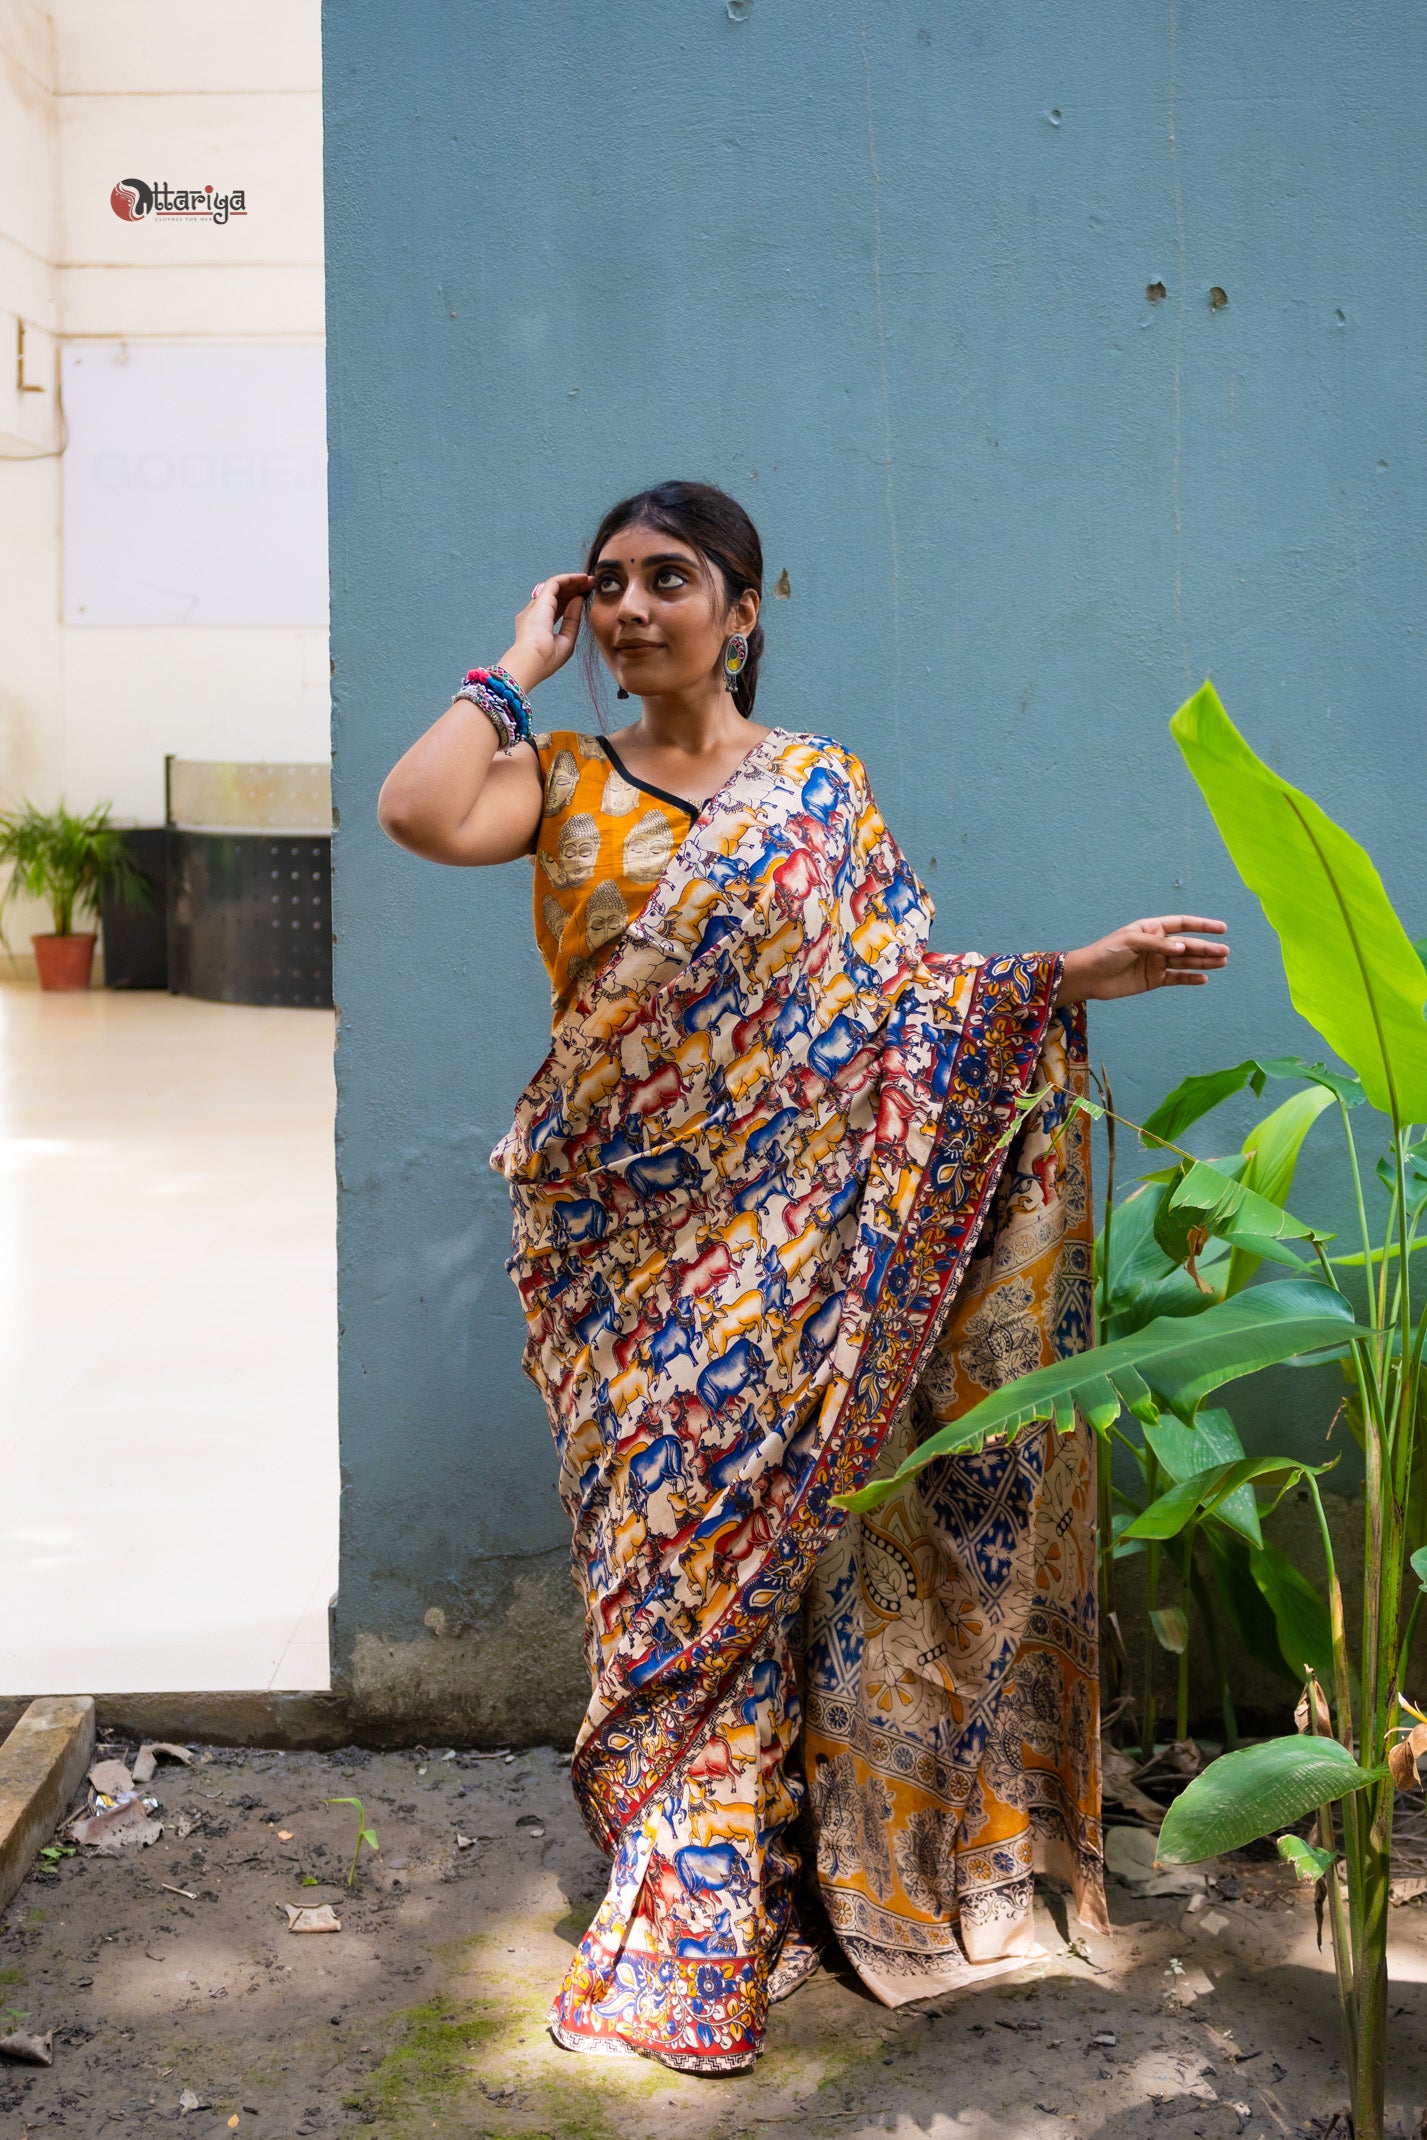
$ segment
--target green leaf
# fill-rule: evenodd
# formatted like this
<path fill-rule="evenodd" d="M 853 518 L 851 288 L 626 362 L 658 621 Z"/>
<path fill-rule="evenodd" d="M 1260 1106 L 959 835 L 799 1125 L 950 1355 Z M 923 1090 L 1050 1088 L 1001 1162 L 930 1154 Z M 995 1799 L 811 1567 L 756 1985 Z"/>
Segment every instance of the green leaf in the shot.
<path fill-rule="evenodd" d="M 1370 1261 L 1375 1270 L 1384 1261 L 1384 1253 L 1389 1263 L 1394 1261 L 1400 1256 L 1400 1243 L 1394 1242 L 1385 1250 L 1374 1250 L 1369 1260 L 1362 1252 L 1342 1254 L 1329 1259 L 1334 1268 L 1362 1268 L 1366 1260 Z M 1415 1255 L 1427 1249 L 1427 1237 L 1412 1243 L 1410 1253 Z"/>
<path fill-rule="evenodd" d="M 1176 1183 L 1172 1184 L 1155 1224 L 1156 1242 L 1173 1262 L 1183 1264 L 1190 1254 L 1190 1234 L 1197 1230 L 1232 1242 L 1240 1233 L 1271 1240 L 1311 1238 L 1314 1230 L 1281 1209 L 1279 1205 L 1208 1162 L 1196 1161 L 1183 1165 Z"/>
<path fill-rule="evenodd" d="M 1289 1833 L 1277 1837 L 1277 1846 L 1281 1857 L 1293 1867 L 1300 1881 L 1317 1881 L 1327 1877 L 1335 1863 L 1335 1854 L 1312 1846 L 1295 1834 Z"/>
<path fill-rule="evenodd" d="M 1165 1183 L 1144 1183 L 1111 1212 L 1110 1302 L 1131 1298 L 1140 1288 L 1165 1276 L 1170 1266 L 1154 1235 L 1155 1220 L 1167 1192 Z M 1097 1243 L 1097 1262 L 1103 1262 L 1103 1236 Z"/>
<path fill-rule="evenodd" d="M 1407 1208 L 1410 1219 L 1416 1219 L 1427 1205 L 1427 1144 L 1419 1142 L 1410 1147 L 1404 1155 L 1404 1168 Z M 1376 1170 L 1379 1179 L 1390 1193 L 1395 1193 L 1397 1185 L 1395 1167 L 1388 1157 L 1378 1159 Z"/>
<path fill-rule="evenodd" d="M 1237 1461 L 1210 1466 L 1182 1480 L 1151 1504 L 1125 1530 L 1124 1536 L 1163 1540 L 1178 1535 L 1201 1508 L 1212 1514 L 1223 1500 L 1256 1478 L 1287 1475 L 1290 1482 L 1308 1470 L 1330 1468 L 1306 1466 L 1301 1460 L 1278 1457 L 1246 1457 Z"/>
<path fill-rule="evenodd" d="M 374 1829 L 364 1825 L 362 1832 L 362 1838 L 374 1852 L 379 1850 L 379 1845 L 377 1833 Z"/>
<path fill-rule="evenodd" d="M 1301 1672 L 1291 1671 L 1283 1659 L 1275 1619 L 1255 1580 L 1251 1568 L 1251 1550 L 1246 1539 L 1224 1527 L 1217 1518 L 1208 1518 L 1199 1529 L 1213 1561 L 1218 1593 L 1247 1655 L 1269 1672 L 1281 1677 L 1296 1689 L 1301 1685 Z"/>
<path fill-rule="evenodd" d="M 1182 1654 L 1188 1645 L 1188 1622 L 1186 1613 L 1180 1607 L 1152 1608 L 1149 1615 L 1154 1634 L 1161 1648 L 1175 1655 Z"/>
<path fill-rule="evenodd" d="M 1302 1057 L 1283 1057 L 1264 1065 L 1269 1075 L 1275 1078 L 1300 1077 L 1317 1083 L 1350 1109 L 1366 1104 L 1366 1095 L 1360 1079 L 1350 1073 L 1330 1069 L 1322 1063 L 1308 1064 Z"/>
<path fill-rule="evenodd" d="M 1170 1807 L 1159 1834 L 1158 1859 L 1164 1865 L 1194 1863 L 1230 1851 L 1289 1826 L 1314 1809 L 1389 1776 L 1385 1766 L 1365 1771 L 1337 1740 L 1297 1735 L 1269 1741 L 1221 1756 L 1195 1777 Z"/>
<path fill-rule="evenodd" d="M 1192 1428 L 1170 1417 L 1143 1429 L 1144 1438 L 1170 1481 L 1177 1483 L 1210 1466 L 1240 1461 L 1246 1454 L 1228 1412 L 1201 1406 Z M 1216 1517 L 1239 1531 L 1254 1546 L 1262 1542 L 1257 1505 L 1251 1484 L 1245 1484 L 1226 1497 L 1216 1508 Z"/>
<path fill-rule="evenodd" d="M 1192 1419 L 1201 1401 L 1226 1384 L 1247 1374 L 1368 1332 L 1352 1322 L 1350 1305 L 1330 1287 L 1296 1278 L 1268 1282 L 1213 1306 L 1203 1316 L 1180 1326 L 1178 1344 L 1171 1344 L 1167 1335 L 1143 1367 L 1144 1375 L 1164 1404 L 1184 1419 Z M 1126 1342 L 1132 1346 L 1150 1336 L 1148 1331 Z"/>
<path fill-rule="evenodd" d="M 1410 1556 L 1410 1565 L 1417 1576 L 1421 1585 L 1427 1590 L 1427 1546 L 1422 1546 Z"/>
<path fill-rule="evenodd" d="M 1165 1407 L 1191 1420 L 1198 1403 L 1223 1384 L 1298 1354 L 1336 1344 L 1357 1331 L 1348 1302 L 1327 1287 L 1292 1278 L 1257 1286 L 1192 1318 L 1160 1317 L 1134 1334 L 1038 1369 L 988 1396 L 959 1419 L 936 1431 L 911 1454 L 892 1478 L 876 1481 L 853 1494 L 833 1496 L 835 1505 L 861 1512 L 876 1508 L 912 1476 L 941 1455 L 980 1446 L 989 1435 L 1012 1434 L 1037 1420 L 1052 1419 L 1069 1430 L 1077 1409 L 1096 1428 L 1110 1425 L 1123 1407 L 1152 1422 Z"/>
<path fill-rule="evenodd" d="M 1300 1056 L 1286 1056 L 1266 1060 L 1250 1059 L 1224 1070 L 1191 1075 L 1172 1091 L 1148 1119 L 1140 1131 L 1141 1141 L 1152 1147 L 1177 1140 L 1198 1119 L 1246 1087 L 1261 1095 L 1266 1080 L 1302 1079 L 1311 1081 L 1352 1108 L 1363 1104 L 1365 1096 L 1360 1080 L 1348 1073 L 1331 1070 L 1321 1063 L 1310 1065 Z"/>
<path fill-rule="evenodd" d="M 1282 1207 L 1292 1189 L 1298 1158 L 1305 1138 L 1320 1114 L 1334 1102 L 1332 1092 L 1316 1083 L 1306 1090 L 1292 1094 L 1250 1131 L 1241 1148 L 1249 1158 L 1249 1168 L 1241 1178 L 1246 1189 Z M 1264 1253 L 1276 1259 L 1290 1252 L 1259 1247 L 1257 1252 L 1238 1234 L 1225 1287 L 1227 1294 L 1239 1292 L 1256 1271 Z"/>
<path fill-rule="evenodd" d="M 1235 1229 L 1228 1237 L 1233 1245 L 1233 1255 L 1243 1255 L 1251 1276 L 1265 1259 L 1304 1274 L 1311 1271 L 1314 1265 L 1287 1248 L 1281 1240 Z M 1242 1288 L 1226 1282 L 1225 1295 Z M 1335 1238 L 1330 1235 L 1319 1235 L 1320 1240 Z"/>
<path fill-rule="evenodd" d="M 1261 1093 L 1268 1072 L 1260 1062 L 1251 1058 L 1229 1068 L 1189 1076 L 1173 1089 L 1148 1118 L 1140 1132 L 1142 1141 L 1148 1145 L 1177 1142 L 1183 1132 L 1204 1115 L 1250 1084 L 1256 1094 Z"/>
<path fill-rule="evenodd" d="M 1357 1071 L 1371 1103 L 1398 1122 L 1427 1120 L 1427 969 L 1393 908 L 1370 856 L 1311 799 L 1284 780 L 1249 749 L 1208 682 L 1176 712 L 1170 726 L 1242 878 L 1257 897 L 1279 940 L 1292 1002 L 1332 1049 Z"/>
<path fill-rule="evenodd" d="M 1311 1583 L 1273 1543 L 1266 1540 L 1251 1555 L 1253 1577 L 1274 1616 L 1280 1650 L 1290 1672 L 1300 1681 L 1307 1667 L 1331 1685 L 1333 1674 L 1331 1627 L 1327 1606 Z"/>
<path fill-rule="evenodd" d="M 1180 1316 L 1201 1314 L 1213 1298 L 1196 1287 L 1185 1271 L 1171 1262 L 1155 1239 L 1155 1223 L 1168 1191 L 1168 1182 L 1178 1178 L 1175 1168 L 1164 1181 L 1148 1181 L 1135 1190 L 1112 1214 L 1109 1306 L 1101 1339 L 1108 1340 L 1132 1334 L 1160 1315 Z M 1226 1255 L 1217 1242 L 1198 1264 L 1202 1276 L 1212 1285 Z M 1096 1246 L 1097 1268 L 1103 1268 L 1103 1235 Z"/>

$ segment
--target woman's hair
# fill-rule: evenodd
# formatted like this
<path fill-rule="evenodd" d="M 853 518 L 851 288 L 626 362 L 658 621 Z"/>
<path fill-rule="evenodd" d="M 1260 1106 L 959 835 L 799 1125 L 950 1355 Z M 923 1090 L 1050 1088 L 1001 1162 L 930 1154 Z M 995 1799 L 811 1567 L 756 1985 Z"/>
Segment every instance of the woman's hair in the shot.
<path fill-rule="evenodd" d="M 729 608 L 750 588 L 762 597 L 763 560 L 761 542 L 751 518 L 733 498 L 711 485 L 685 481 L 667 481 L 620 501 L 605 514 L 588 549 L 585 571 L 592 571 L 605 543 L 622 528 L 638 525 L 654 528 L 690 545 L 717 574 Z M 760 622 L 748 636 L 748 658 L 733 683 L 732 697 L 741 715 L 752 716 L 765 633 Z M 587 641 L 592 685 L 595 655 L 592 641 Z"/>

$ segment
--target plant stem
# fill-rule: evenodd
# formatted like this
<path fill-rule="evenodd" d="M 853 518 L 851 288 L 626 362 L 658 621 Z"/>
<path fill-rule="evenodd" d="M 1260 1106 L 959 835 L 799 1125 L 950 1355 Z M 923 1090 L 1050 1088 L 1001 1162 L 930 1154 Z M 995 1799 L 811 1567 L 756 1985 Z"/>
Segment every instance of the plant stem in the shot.
<path fill-rule="evenodd" d="M 1159 1541 L 1150 1541 L 1147 1552 L 1147 1611 L 1144 1650 L 1141 1728 L 1141 1760 L 1146 1763 L 1154 1759 L 1156 1733 L 1155 1690 L 1154 1684 L 1157 1642 L 1151 1617 L 1158 1605 Z M 1159 1465 L 1153 1450 L 1147 1447 L 1145 1467 L 1147 1506 L 1153 1503 L 1159 1492 Z"/>
<path fill-rule="evenodd" d="M 1094 1447 L 1096 1465 L 1098 1554 L 1103 1611 L 1107 1617 L 1116 1614 L 1112 1508 L 1112 1445 L 1108 1431 L 1097 1434 Z M 1116 1126 L 1112 1115 L 1107 1118 L 1107 1166 L 1096 1339 L 1097 1344 L 1107 1343 L 1111 1292 L 1111 1239 L 1116 1161 Z M 1112 1644 L 1110 1656 L 1110 1689 L 1113 1703 L 1118 1701 L 1122 1688 L 1121 1656 Z M 1103 1061 L 1099 1081 L 1108 1103 L 1113 1096 Z"/>
<path fill-rule="evenodd" d="M 1329 1801 L 1318 1808 L 1320 1846 L 1335 1854 L 1326 1878 L 1326 1890 L 1336 1983 L 1350 2097 L 1357 2102 L 1359 2065 L 1356 2011 L 1354 2001 L 1354 1968 L 1349 1931 L 1338 1877 L 1333 1808 Z"/>
<path fill-rule="evenodd" d="M 1365 1261 L 1365 1279 L 1368 1289 L 1369 1307 L 1372 1299 L 1372 1269 L 1373 1251 L 1366 1213 L 1362 1182 L 1349 1110 L 1341 1096 L 1336 1096 L 1347 1147 L 1361 1238 Z"/>
<path fill-rule="evenodd" d="M 1361 1936 L 1355 1956 L 1354 1979 L 1356 2022 L 1352 2105 L 1355 2140 L 1382 2140 L 1385 2086 L 1388 2001 L 1387 1938 L 1393 1786 L 1390 1780 L 1356 1795 L 1369 1801 L 1361 1874 Z"/>
<path fill-rule="evenodd" d="M 1415 1420 L 1415 1381 L 1411 1359 L 1411 1291 L 1403 1126 L 1390 1088 L 1395 1180 L 1392 1212 L 1385 1237 L 1379 1304 L 1385 1306 L 1387 1257 L 1396 1230 L 1403 1250 L 1400 1280 L 1401 1352 L 1395 1378 L 1388 1333 L 1379 1325 L 1373 1336 L 1371 1386 L 1375 1414 L 1365 1448 L 1368 1460 L 1362 1687 L 1362 1745 L 1368 1762 L 1381 1761 L 1388 1727 L 1395 1720 L 1405 1531 L 1405 1501 Z M 1349 1889 L 1354 1949 L 1355 2062 L 1352 2107 L 1356 2140 L 1382 2140 L 1388 1988 L 1386 1949 L 1394 1788 L 1388 1777 L 1350 1799 Z M 1354 1155 L 1354 1172 L 1361 1208 L 1361 1188 Z"/>
<path fill-rule="evenodd" d="M 1334 1674 L 1334 1705 L 1337 1736 L 1351 1752 L 1354 1743 L 1351 1701 L 1351 1676 L 1349 1666 L 1342 1590 L 1337 1577 L 1332 1539 L 1316 1477 L 1310 1472 L 1303 1474 L 1316 1511 L 1325 1563 L 1329 1595 L 1329 1608 Z"/>
<path fill-rule="evenodd" d="M 1234 1751 L 1238 1745 L 1237 1723 L 1230 1684 L 1225 1665 L 1222 1634 L 1209 1583 L 1196 1557 L 1191 1565 L 1190 1578 L 1194 1597 L 1209 1644 L 1213 1671 L 1220 1689 L 1225 1737 L 1225 1751 Z"/>
<path fill-rule="evenodd" d="M 1186 1642 L 1177 1660 L 1176 1716 L 1175 1737 L 1177 1742 L 1184 1742 L 1189 1736 L 1189 1649 L 1187 1635 L 1194 1545 L 1197 1526 L 1192 1522 L 1185 1526 L 1181 1551 L 1180 1570 L 1181 1609 L 1185 1615 Z"/>
<path fill-rule="evenodd" d="M 1422 1608 L 1424 1592 L 1419 1589 L 1409 1612 L 1400 1647 L 1396 1678 L 1399 1689 L 1405 1684 L 1410 1667 L 1410 1653 Z"/>

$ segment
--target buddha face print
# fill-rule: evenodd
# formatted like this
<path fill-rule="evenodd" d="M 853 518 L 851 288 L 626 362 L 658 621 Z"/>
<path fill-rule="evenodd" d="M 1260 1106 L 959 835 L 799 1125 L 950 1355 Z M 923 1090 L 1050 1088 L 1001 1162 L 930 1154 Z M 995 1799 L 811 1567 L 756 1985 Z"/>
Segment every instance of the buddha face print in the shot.
<path fill-rule="evenodd" d="M 596 887 L 589 899 L 584 916 L 586 940 L 592 952 L 600 950 L 623 934 L 629 923 L 628 910 L 616 884 L 610 879 Z"/>
<path fill-rule="evenodd" d="M 558 888 L 578 887 L 588 881 L 596 868 L 599 852 L 599 834 L 595 818 L 585 811 L 571 816 L 562 827 L 554 856 L 541 850 L 540 863 L 550 881 Z"/>
<path fill-rule="evenodd" d="M 561 939 L 569 917 L 552 896 L 545 894 L 542 903 L 542 914 L 546 925 L 558 945 Z"/>
<path fill-rule="evenodd" d="M 673 851 L 673 837 L 667 821 L 659 812 L 651 810 L 642 816 L 625 839 L 623 851 L 624 874 L 632 881 L 641 884 L 652 884 L 664 873 Z"/>
<path fill-rule="evenodd" d="M 565 809 L 574 793 L 578 781 L 579 771 L 577 761 L 569 751 L 562 749 L 554 757 L 546 780 L 543 813 L 547 817 L 555 816 Z"/>
<path fill-rule="evenodd" d="M 612 766 L 605 783 L 602 796 L 601 807 L 606 815 L 618 817 L 627 815 L 637 807 L 639 800 L 639 791 L 630 784 L 617 769 Z"/>

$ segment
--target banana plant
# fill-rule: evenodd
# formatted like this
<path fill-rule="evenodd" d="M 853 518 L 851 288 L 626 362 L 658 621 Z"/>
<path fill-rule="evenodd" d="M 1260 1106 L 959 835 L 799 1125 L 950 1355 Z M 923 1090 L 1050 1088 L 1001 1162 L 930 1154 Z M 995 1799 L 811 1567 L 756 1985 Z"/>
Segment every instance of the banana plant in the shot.
<path fill-rule="evenodd" d="M 1337 1289 L 1340 1271 L 1362 1270 L 1372 1326 L 1353 1328 L 1347 1343 L 1365 1457 L 1365 1567 L 1361 1656 L 1356 1683 L 1350 1668 L 1342 1596 L 1316 1478 L 1304 1472 L 1320 1521 L 1332 1630 L 1331 1703 L 1311 1670 L 1299 1716 L 1303 1735 L 1225 1754 L 1190 1785 L 1166 1817 L 1159 1850 L 1166 1862 L 1194 1862 L 1235 1844 L 1281 1831 L 1316 1811 L 1317 1844 L 1282 1833 L 1279 1847 L 1300 1876 L 1322 1882 L 1331 1926 L 1354 2130 L 1357 2140 L 1381 2140 L 1387 2051 L 1387 1918 L 1395 1789 L 1416 1786 L 1421 1714 L 1402 1688 L 1427 1564 L 1427 1551 L 1411 1531 L 1417 1478 L 1427 1312 L 1415 1296 L 1413 1258 L 1427 1201 L 1427 1152 L 1414 1127 L 1427 1121 L 1427 971 L 1364 848 L 1249 750 L 1208 684 L 1174 716 L 1173 731 L 1241 876 L 1257 896 L 1277 935 L 1294 1006 L 1356 1074 L 1366 1101 L 1386 1123 L 1389 1147 L 1379 1166 L 1389 1205 L 1377 1237 L 1370 1229 L 1348 1093 L 1336 1092 L 1362 1240 L 1360 1256 L 1332 1258 L 1314 1244 L 1326 1281 Z M 1340 1855 L 1348 1875 L 1345 1906 L 1336 1870 Z"/>
<path fill-rule="evenodd" d="M 1228 1412 L 1204 1408 L 1192 1432 L 1170 1422 L 1127 1432 L 1116 1426 L 1103 1438 L 1097 1472 L 1101 1496 L 1101 1589 L 1112 1643 L 1109 1654 L 1112 1699 L 1122 1696 L 1129 1661 L 1116 1607 L 1117 1563 L 1134 1554 L 1146 1554 L 1147 1613 L 1138 1684 L 1117 1708 L 1138 1715 L 1141 1760 L 1153 1758 L 1157 1718 L 1156 1657 L 1168 1651 L 1177 1662 L 1175 1740 L 1189 1737 L 1190 1604 L 1201 1622 L 1220 1695 L 1226 1748 L 1238 1745 L 1238 1731 L 1222 1623 L 1230 1622 L 1245 1653 L 1296 1685 L 1304 1656 L 1322 1664 L 1328 1654 L 1328 1610 L 1310 1583 L 1262 1533 L 1253 1489 L 1243 1486 L 1230 1503 L 1187 1527 L 1174 1548 L 1181 1602 L 1160 1606 L 1161 1543 L 1132 1532 L 1132 1524 L 1166 1481 L 1179 1483 L 1212 1455 L 1228 1461 L 1245 1453 Z M 1140 1131 L 1141 1141 L 1156 1148 L 1249 1084 L 1260 1093 L 1268 1077 L 1310 1079 L 1249 1132 L 1239 1154 L 1209 1164 L 1190 1160 L 1138 1183 L 1123 1203 L 1113 1202 L 1116 1114 L 1104 1108 L 1111 1156 L 1103 1227 L 1095 1248 L 1101 1338 L 1127 1335 L 1157 1313 L 1191 1315 L 1243 1288 L 1264 1259 L 1247 1246 L 1250 1215 L 1271 1240 L 1266 1252 L 1282 1263 L 1285 1238 L 1316 1238 L 1283 1210 L 1304 1141 L 1334 1095 L 1320 1082 L 1323 1068 L 1285 1057 L 1268 1064 L 1247 1062 L 1178 1086 Z M 1139 1500 L 1112 1482 L 1112 1459 L 1117 1442 L 1141 1474 Z"/>
<path fill-rule="evenodd" d="M 1194 1538 L 1204 1536 L 1227 1594 L 1247 1550 L 1255 1588 L 1273 1611 L 1277 1641 L 1303 1678 L 1297 1734 L 1223 1753 L 1178 1796 L 1160 1831 L 1161 1862 L 1192 1863 L 1271 1834 L 1300 1877 L 1317 1882 L 1331 1927 L 1355 2140 L 1382 2140 L 1388 2022 L 1386 1944 L 1394 1790 L 1418 1787 L 1418 1761 L 1427 1767 L 1427 1717 L 1402 1686 L 1427 1577 L 1427 1452 L 1417 1430 L 1427 1422 L 1427 1310 L 1413 1284 L 1427 1211 L 1427 1085 L 1427 971 L 1364 848 L 1249 749 L 1208 683 L 1176 713 L 1170 726 L 1238 870 L 1277 936 L 1293 1005 L 1349 1069 L 1292 1058 L 1255 1059 L 1183 1081 L 1143 1127 L 1144 1142 L 1175 1158 L 1108 1220 L 1102 1236 L 1098 1344 L 1002 1388 L 921 1444 L 895 1475 L 842 1500 L 850 1508 L 873 1508 L 929 1462 L 1048 1419 L 1064 1429 L 1081 1415 L 1104 1443 L 1126 1413 L 1139 1422 L 1150 1456 L 1148 1504 L 1118 1527 L 1124 1545 L 1179 1546 L 1181 1569 L 1192 1575 Z M 1356 1673 L 1349 1660 L 1343 1598 L 1315 1467 L 1300 1459 L 1244 1456 L 1225 1436 L 1224 1414 L 1204 1401 L 1243 1377 L 1292 1359 L 1336 1357 L 1344 1363 L 1365 1461 L 1365 1566 L 1361 1649 Z M 1332 1254 L 1333 1237 L 1293 1217 L 1284 1206 L 1302 1137 L 1333 1106 L 1343 1134 L 1361 1249 Z M 1268 1543 L 1243 1536 L 1256 1483 L 1307 1488 L 1318 1519 L 1328 1606 Z M 1301 1084 L 1232 1161 L 1206 1162 L 1180 1149 L 1176 1139 L 1226 1098 L 1284 1076 Z M 1373 1235 L 1353 1119 L 1365 1107 L 1382 1123 L 1387 1216 Z M 1314 1842 L 1291 1831 L 1315 1815 Z M 1355 1312 L 1348 1286 L 1365 1294 L 1366 1312 Z M 1110 1528 L 1102 1460 L 1102 1532 Z M 1291 1274 L 1262 1279 L 1265 1261 Z"/>

